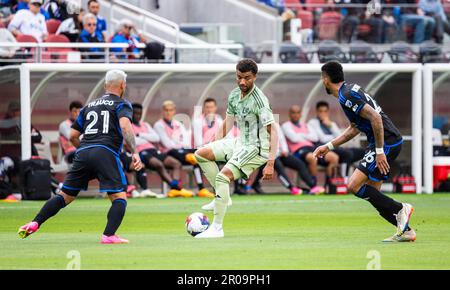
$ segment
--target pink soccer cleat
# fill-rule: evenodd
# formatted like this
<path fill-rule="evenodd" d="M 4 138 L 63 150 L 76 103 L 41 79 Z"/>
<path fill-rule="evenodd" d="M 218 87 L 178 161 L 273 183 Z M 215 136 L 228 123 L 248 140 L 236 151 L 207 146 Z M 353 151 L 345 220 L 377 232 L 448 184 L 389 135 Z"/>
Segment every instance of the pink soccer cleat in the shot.
<path fill-rule="evenodd" d="M 325 193 L 325 188 L 321 186 L 317 186 L 313 187 L 310 191 L 310 193 L 314 195 L 318 195 L 324 193 Z"/>
<path fill-rule="evenodd" d="M 104 244 L 128 244 L 129 242 L 129 240 L 123 239 L 116 235 L 110 236 L 102 235 L 101 242 L 99 243 Z"/>
<path fill-rule="evenodd" d="M 23 239 L 34 233 L 39 229 L 39 225 L 38 223 L 33 221 L 33 222 L 28 223 L 25 225 L 20 227 L 18 233 L 19 236 Z"/>
<path fill-rule="evenodd" d="M 292 195 L 301 195 L 303 193 L 302 189 L 301 189 L 297 187 L 292 187 L 290 191 Z"/>

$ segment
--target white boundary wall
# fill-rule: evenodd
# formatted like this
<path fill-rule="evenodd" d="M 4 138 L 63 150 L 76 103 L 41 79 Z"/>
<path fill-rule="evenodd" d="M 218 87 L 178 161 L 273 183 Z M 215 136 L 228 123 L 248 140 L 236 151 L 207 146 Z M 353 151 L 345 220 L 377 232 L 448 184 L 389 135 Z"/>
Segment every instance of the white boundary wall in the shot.
<path fill-rule="evenodd" d="M 21 113 L 22 155 L 22 159 L 27 159 L 31 157 L 31 133 L 29 128 L 31 128 L 31 104 L 30 73 L 35 72 L 105 72 L 111 69 L 121 69 L 127 72 L 143 72 L 178 73 L 176 72 L 205 73 L 235 72 L 235 64 L 21 64 L 20 69 Z M 427 193 L 432 193 L 432 164 L 430 168 L 431 159 L 428 146 L 422 154 L 422 74 L 422 64 L 343 64 L 345 72 L 369 72 L 373 73 L 390 72 L 403 72 L 412 73 L 412 94 L 411 98 L 412 104 L 412 174 L 416 177 L 417 192 L 422 192 L 422 155 L 424 156 L 424 169 L 426 169 L 425 188 Z M 321 64 L 259 64 L 259 71 L 264 73 L 275 73 L 279 72 L 290 73 L 320 73 Z M 428 114 L 425 119 L 425 130 L 424 139 L 429 138 L 425 143 L 428 145 L 431 141 Z M 425 102 L 423 106 L 431 106 Z M 450 68 L 449 64 L 444 67 Z M 431 178 L 428 171 L 431 171 Z"/>

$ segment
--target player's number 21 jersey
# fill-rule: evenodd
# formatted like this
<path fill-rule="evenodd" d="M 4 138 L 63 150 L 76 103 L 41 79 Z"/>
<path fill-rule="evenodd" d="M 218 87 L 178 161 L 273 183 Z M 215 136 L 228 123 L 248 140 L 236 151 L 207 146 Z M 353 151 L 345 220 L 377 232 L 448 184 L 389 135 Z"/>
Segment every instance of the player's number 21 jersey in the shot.
<path fill-rule="evenodd" d="M 132 107 L 130 103 L 115 95 L 109 94 L 93 101 L 86 105 L 81 111 L 76 121 L 72 124 L 72 128 L 79 131 L 83 134 L 79 150 L 89 147 L 105 147 L 118 154 L 121 152 L 123 143 L 123 138 L 119 121 L 123 116 L 132 120 Z"/>

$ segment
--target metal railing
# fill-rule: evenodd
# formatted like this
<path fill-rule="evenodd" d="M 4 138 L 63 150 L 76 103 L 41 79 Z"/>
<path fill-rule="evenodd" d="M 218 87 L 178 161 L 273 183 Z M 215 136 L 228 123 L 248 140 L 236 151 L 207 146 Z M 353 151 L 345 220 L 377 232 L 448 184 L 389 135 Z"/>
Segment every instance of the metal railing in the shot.
<path fill-rule="evenodd" d="M 164 59 L 146 59 L 143 51 L 146 46 L 146 43 L 139 43 L 135 46 L 139 49 L 139 53 L 129 52 L 124 51 L 130 47 L 127 43 L 24 43 L 0 42 L 0 47 L 9 48 L 14 48 L 17 50 L 11 58 L 0 58 L 0 62 L 13 64 L 18 63 L 56 63 L 60 62 L 65 63 L 69 62 L 76 63 L 105 63 L 116 62 L 137 63 L 160 62 L 168 63 L 183 62 L 191 62 L 189 56 L 186 52 L 191 50 L 191 54 L 202 54 L 204 62 L 214 62 L 213 53 L 218 50 L 227 50 L 234 51 L 236 56 L 242 58 L 244 53 L 244 47 L 240 44 L 175 44 L 169 43 L 165 45 Z M 176 51 L 185 51 L 183 58 L 172 57 Z M 89 49 L 98 49 L 102 51 L 89 52 Z M 121 49 L 121 52 L 112 51 L 112 49 Z"/>

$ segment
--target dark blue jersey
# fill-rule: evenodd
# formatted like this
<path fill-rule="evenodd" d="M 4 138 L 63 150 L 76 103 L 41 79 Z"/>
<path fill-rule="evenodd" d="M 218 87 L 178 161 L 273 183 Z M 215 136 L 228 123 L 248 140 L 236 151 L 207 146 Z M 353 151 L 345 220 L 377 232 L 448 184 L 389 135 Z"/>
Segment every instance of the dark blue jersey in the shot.
<path fill-rule="evenodd" d="M 370 106 L 381 115 L 384 129 L 384 139 L 385 145 L 392 145 L 398 143 L 402 138 L 401 134 L 390 119 L 383 111 L 373 98 L 358 85 L 344 82 L 339 90 L 339 101 L 346 115 L 350 122 L 355 124 L 360 131 L 366 134 L 369 143 L 369 147 L 375 146 L 375 138 L 370 121 L 360 116 L 360 113 L 363 107 L 367 105 Z"/>
<path fill-rule="evenodd" d="M 85 149 L 91 147 L 104 147 L 118 154 L 122 151 L 123 138 L 119 121 L 123 116 L 132 120 L 132 107 L 129 102 L 115 95 L 110 94 L 104 96 L 89 103 L 81 110 L 77 120 L 73 123 L 72 128 L 82 133 L 83 135 L 79 150 Z"/>

